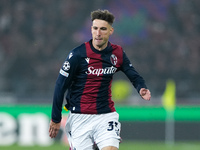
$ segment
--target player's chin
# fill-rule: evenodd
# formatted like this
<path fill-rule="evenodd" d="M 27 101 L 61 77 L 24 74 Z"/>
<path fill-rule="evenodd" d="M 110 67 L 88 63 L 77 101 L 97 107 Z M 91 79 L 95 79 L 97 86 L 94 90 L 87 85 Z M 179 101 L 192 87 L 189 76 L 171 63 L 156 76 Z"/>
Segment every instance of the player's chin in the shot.
<path fill-rule="evenodd" d="M 98 40 L 94 43 L 96 43 L 96 46 L 101 47 L 103 46 L 103 42 L 100 40 Z"/>

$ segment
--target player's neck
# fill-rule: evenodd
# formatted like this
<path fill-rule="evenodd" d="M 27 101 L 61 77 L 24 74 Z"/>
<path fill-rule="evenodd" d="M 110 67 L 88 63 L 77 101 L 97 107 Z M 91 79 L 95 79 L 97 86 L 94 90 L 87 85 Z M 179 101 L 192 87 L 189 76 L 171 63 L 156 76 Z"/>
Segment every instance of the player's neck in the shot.
<path fill-rule="evenodd" d="M 93 41 L 92 43 L 93 47 L 97 50 L 100 51 L 104 50 L 106 48 L 108 44 L 108 42 L 101 46 L 96 46 L 98 45 L 93 44 Z"/>

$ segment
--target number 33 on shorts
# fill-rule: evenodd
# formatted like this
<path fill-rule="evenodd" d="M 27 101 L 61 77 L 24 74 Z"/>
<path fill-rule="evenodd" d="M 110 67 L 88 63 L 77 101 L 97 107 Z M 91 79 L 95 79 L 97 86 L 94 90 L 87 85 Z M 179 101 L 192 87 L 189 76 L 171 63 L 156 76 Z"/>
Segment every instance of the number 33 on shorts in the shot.
<path fill-rule="evenodd" d="M 110 121 L 109 123 L 108 121 L 108 126 L 107 130 L 109 131 L 113 131 L 113 129 L 116 133 L 118 137 L 120 133 L 120 123 L 118 122 Z"/>

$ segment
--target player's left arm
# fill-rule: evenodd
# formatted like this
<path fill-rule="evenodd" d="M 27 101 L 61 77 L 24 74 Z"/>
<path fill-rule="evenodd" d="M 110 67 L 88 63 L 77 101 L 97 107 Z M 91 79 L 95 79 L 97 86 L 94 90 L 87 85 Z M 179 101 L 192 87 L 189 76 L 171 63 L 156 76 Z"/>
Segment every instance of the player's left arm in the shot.
<path fill-rule="evenodd" d="M 126 55 L 124 51 L 123 53 L 123 63 L 121 69 L 126 75 L 132 83 L 133 85 L 136 89 L 140 95 L 144 100 L 150 100 L 151 96 L 151 94 L 145 83 L 145 81 L 142 76 L 138 73 L 132 65 L 130 61 Z"/>

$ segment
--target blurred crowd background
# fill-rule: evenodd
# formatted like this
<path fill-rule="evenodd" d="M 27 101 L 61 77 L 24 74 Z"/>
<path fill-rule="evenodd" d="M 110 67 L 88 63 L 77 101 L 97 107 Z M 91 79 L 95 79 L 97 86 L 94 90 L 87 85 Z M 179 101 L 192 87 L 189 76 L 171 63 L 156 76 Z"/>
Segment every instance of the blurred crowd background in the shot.
<path fill-rule="evenodd" d="M 177 104 L 199 104 L 200 88 L 200 12 L 199 5 L 200 7 L 200 0 L 100 0 L 0 0 L 0 103 L 16 102 L 19 103 L 33 103 L 37 102 L 46 103 L 51 103 L 55 82 L 59 72 L 59 69 L 70 51 L 75 47 L 91 39 L 90 27 L 91 28 L 90 12 L 97 9 L 107 9 L 113 13 L 116 17 L 114 25 L 115 32 L 110 39 L 111 42 L 122 46 L 136 69 L 144 77 L 149 88 L 152 94 L 152 102 L 160 102 L 160 98 L 165 90 L 166 80 L 173 79 L 176 84 Z M 119 73 L 114 80 L 122 79 L 127 80 L 127 78 Z"/>

